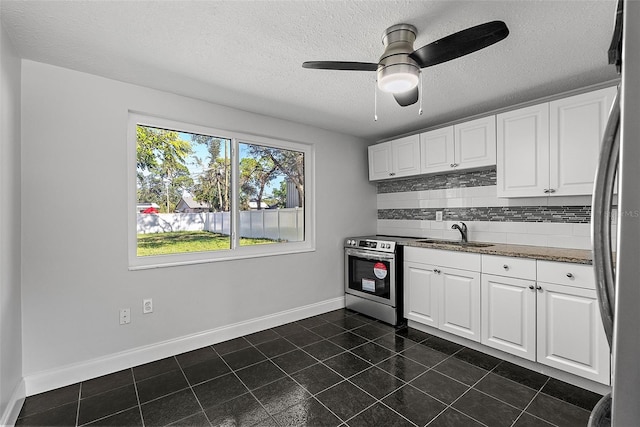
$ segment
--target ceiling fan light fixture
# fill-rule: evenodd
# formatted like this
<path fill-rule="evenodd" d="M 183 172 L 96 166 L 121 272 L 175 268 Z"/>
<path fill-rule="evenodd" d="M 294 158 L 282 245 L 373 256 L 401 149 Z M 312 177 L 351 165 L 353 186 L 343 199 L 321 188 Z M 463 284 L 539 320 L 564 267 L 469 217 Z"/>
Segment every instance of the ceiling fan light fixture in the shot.
<path fill-rule="evenodd" d="M 378 86 L 380 90 L 389 93 L 402 93 L 413 89 L 418 85 L 420 72 L 419 68 L 410 64 L 402 63 L 400 64 L 394 64 L 382 67 L 378 70 Z"/>
<path fill-rule="evenodd" d="M 440 64 L 467 55 L 492 45 L 506 38 L 509 34 L 509 30 L 503 21 L 490 21 L 454 33 L 416 49 L 412 46 L 416 39 L 417 29 L 411 24 L 397 24 L 387 28 L 383 34 L 382 43 L 385 48 L 377 63 L 371 62 L 337 61 L 307 61 L 302 64 L 303 68 L 329 70 L 376 71 L 377 75 L 376 95 L 378 89 L 391 94 L 400 106 L 404 107 L 423 101 L 420 95 L 421 89 L 417 87 L 421 80 L 421 69 Z"/>

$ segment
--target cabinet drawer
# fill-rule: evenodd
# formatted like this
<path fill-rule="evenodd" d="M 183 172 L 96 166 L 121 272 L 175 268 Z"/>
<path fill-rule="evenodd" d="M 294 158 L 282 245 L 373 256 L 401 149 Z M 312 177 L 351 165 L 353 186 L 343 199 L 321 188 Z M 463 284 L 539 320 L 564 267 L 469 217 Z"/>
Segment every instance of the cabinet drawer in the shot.
<path fill-rule="evenodd" d="M 532 280 L 536 280 L 536 261 L 532 259 L 517 258 L 489 255 L 482 255 L 482 274 L 491 274 L 501 276 L 505 276 Z"/>
<path fill-rule="evenodd" d="M 443 267 L 448 267 L 477 272 L 481 272 L 481 255 L 472 253 L 423 248 L 409 247 L 404 247 L 404 260 L 407 261 L 435 265 Z"/>
<path fill-rule="evenodd" d="M 537 261 L 537 281 L 571 286 L 589 289 L 595 289 L 595 281 L 593 265 L 585 265 L 568 263 L 544 261 Z"/>

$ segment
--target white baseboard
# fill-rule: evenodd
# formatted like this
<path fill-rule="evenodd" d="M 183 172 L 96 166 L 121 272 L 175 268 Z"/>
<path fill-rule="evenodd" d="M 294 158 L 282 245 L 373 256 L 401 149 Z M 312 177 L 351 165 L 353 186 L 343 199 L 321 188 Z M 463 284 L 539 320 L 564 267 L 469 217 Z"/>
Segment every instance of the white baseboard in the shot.
<path fill-rule="evenodd" d="M 194 350 L 228 340 L 320 314 L 345 307 L 344 296 L 328 300 L 225 326 L 125 351 L 90 360 L 77 363 L 28 375 L 23 379 L 26 386 L 26 396 L 29 396 L 80 382 L 185 352 Z"/>
<path fill-rule="evenodd" d="M 0 420 L 0 426 L 14 426 L 16 422 L 26 396 L 26 390 L 24 378 L 16 387 L 9 400 Z"/>

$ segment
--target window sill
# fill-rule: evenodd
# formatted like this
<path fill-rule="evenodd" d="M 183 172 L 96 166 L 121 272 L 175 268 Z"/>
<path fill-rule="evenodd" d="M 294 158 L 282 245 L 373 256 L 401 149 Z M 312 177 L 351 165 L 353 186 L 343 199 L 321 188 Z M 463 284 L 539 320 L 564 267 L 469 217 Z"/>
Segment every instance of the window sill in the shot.
<path fill-rule="evenodd" d="M 245 251 L 241 250 L 216 252 L 214 257 L 209 254 L 199 253 L 204 257 L 195 259 L 194 254 L 188 254 L 157 256 L 141 257 L 130 263 L 128 270 L 131 271 L 145 270 L 159 268 L 175 267 L 237 260 L 294 254 L 310 252 L 315 252 L 315 247 L 305 245 L 304 247 L 292 248 L 280 248 L 282 249 L 267 252 L 263 251 L 259 252 Z"/>

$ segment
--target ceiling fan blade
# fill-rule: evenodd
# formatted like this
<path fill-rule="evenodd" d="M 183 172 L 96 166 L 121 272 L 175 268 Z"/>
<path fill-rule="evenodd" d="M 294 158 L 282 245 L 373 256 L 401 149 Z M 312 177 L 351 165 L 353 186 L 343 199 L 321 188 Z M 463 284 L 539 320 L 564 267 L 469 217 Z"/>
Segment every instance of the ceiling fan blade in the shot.
<path fill-rule="evenodd" d="M 302 64 L 303 68 L 317 69 L 336 70 L 364 71 L 376 71 L 378 67 L 377 63 L 356 62 L 338 61 L 307 61 Z"/>
<path fill-rule="evenodd" d="M 406 92 L 393 94 L 395 99 L 400 106 L 405 107 L 414 104 L 418 101 L 419 97 L 419 91 L 417 86 L 415 88 Z"/>
<path fill-rule="evenodd" d="M 416 61 L 421 68 L 432 66 L 455 59 L 474 52 L 489 46 L 502 40 L 508 36 L 509 31 L 505 23 L 501 21 L 493 21 L 475 26 L 450 35 L 424 46 L 411 53 L 410 57 Z"/>

